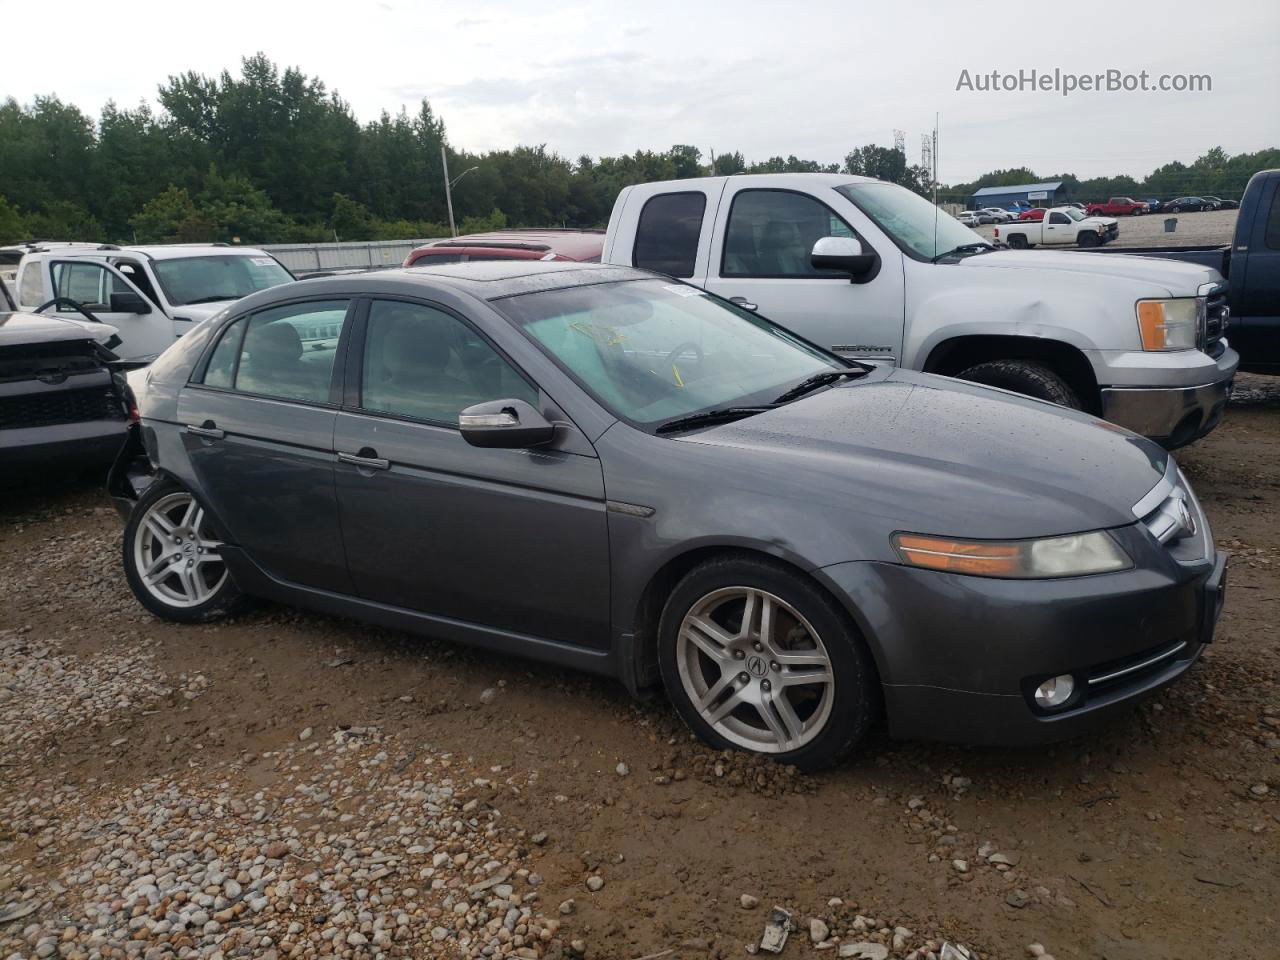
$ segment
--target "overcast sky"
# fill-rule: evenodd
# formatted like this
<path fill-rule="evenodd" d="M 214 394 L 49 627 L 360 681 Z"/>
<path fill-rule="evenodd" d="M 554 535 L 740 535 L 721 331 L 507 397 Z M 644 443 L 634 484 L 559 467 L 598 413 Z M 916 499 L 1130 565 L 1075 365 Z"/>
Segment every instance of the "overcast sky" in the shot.
<path fill-rule="evenodd" d="M 1043 3 L 908 2 L 704 0 L 453 2 L 426 0 L 184 3 L 135 0 L 120 5 L 70 0 L 54 5 L 0 0 L 0 23 L 4 24 L 0 94 L 24 101 L 51 92 L 95 115 L 109 98 L 124 106 L 151 100 L 164 77 L 190 69 L 214 75 L 255 51 L 319 77 L 347 99 L 362 122 L 427 97 L 446 122 L 451 144 L 476 151 L 542 142 L 567 157 L 608 155 L 687 142 L 707 151 L 741 150 L 749 161 L 787 154 L 829 162 L 866 143 L 892 144 L 894 128 L 905 130 L 908 156 L 918 162 L 921 135 L 941 113 L 940 180 L 960 183 L 995 168 L 1028 166 L 1040 173 L 1143 175 L 1167 160 L 1191 161 L 1213 144 L 1235 153 L 1280 145 L 1280 5 L 1273 0 L 1121 0 Z M 1056 69 L 1086 74 L 1105 71 L 1210 74 L 1211 93 L 980 93 L 955 90 L 962 71 Z"/>

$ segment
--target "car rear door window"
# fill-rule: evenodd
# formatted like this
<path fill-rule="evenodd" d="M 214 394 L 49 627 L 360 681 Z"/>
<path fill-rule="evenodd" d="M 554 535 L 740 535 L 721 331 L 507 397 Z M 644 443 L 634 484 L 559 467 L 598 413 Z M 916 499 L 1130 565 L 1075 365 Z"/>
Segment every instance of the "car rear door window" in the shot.
<path fill-rule="evenodd" d="M 329 403 L 336 351 L 348 312 L 348 300 L 325 300 L 286 305 L 257 313 L 248 318 L 234 375 L 234 390 L 270 397 L 319 403 Z"/>
<path fill-rule="evenodd" d="M 1266 226 L 1265 239 L 1265 244 L 1268 249 L 1275 250 L 1280 250 L 1280 187 L 1277 187 L 1274 192 Z"/>
<path fill-rule="evenodd" d="M 634 245 L 633 264 L 637 267 L 654 270 L 678 278 L 688 278 L 694 275 L 698 247 L 706 204 L 706 195 L 701 192 L 683 192 L 655 196 L 647 201 L 640 214 Z"/>
<path fill-rule="evenodd" d="M 363 357 L 361 407 L 365 410 L 455 426 L 461 410 L 478 402 L 503 399 L 520 399 L 537 405 L 537 391 L 485 339 L 453 315 L 426 305 L 375 299 L 370 307 Z"/>
<path fill-rule="evenodd" d="M 226 328 L 210 356 L 202 381 L 206 386 L 229 389 L 233 386 L 238 359 L 245 326 L 247 322 L 245 318 L 240 318 Z"/>
<path fill-rule="evenodd" d="M 846 222 L 821 202 L 804 194 L 777 190 L 744 190 L 735 195 L 727 224 L 721 273 L 723 277 L 793 278 L 841 276 L 838 271 L 822 270 L 813 267 L 810 258 L 812 249 L 817 240 L 827 236 L 856 237 L 855 232 Z"/>

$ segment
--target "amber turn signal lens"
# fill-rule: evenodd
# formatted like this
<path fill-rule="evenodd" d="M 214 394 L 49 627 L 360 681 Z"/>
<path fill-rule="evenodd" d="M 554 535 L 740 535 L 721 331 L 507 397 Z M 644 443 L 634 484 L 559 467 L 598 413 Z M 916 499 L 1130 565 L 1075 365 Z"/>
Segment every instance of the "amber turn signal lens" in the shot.
<path fill-rule="evenodd" d="M 978 541 L 963 541 L 900 533 L 895 539 L 895 544 L 904 561 L 914 566 L 957 573 L 993 576 L 1010 576 L 1020 573 L 1022 551 L 1019 545 L 1011 543 L 986 543 Z"/>
<path fill-rule="evenodd" d="M 1153 351 L 1166 349 L 1168 340 L 1164 304 L 1157 301 L 1140 301 L 1137 308 L 1140 330 L 1143 346 L 1145 350 Z"/>

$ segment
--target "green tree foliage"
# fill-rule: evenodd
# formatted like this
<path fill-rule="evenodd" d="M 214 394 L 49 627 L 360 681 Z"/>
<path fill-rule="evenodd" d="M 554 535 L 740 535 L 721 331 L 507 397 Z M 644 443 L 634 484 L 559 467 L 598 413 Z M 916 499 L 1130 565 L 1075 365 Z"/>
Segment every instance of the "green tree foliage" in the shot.
<path fill-rule="evenodd" d="M 826 172 L 872 176 L 931 195 L 930 173 L 893 148 L 870 144 L 851 150 L 839 164 L 781 154 L 751 162 L 738 151 L 710 151 L 688 144 L 613 156 L 565 158 L 543 143 L 475 154 L 449 144 L 444 123 L 428 102 L 360 124 L 345 101 L 321 81 L 256 54 L 243 60 L 238 72 L 207 76 L 191 71 L 170 77 L 158 87 L 158 108 L 107 103 L 96 120 L 52 95 L 23 106 L 11 98 L 0 103 L 0 243 L 34 238 L 134 242 L 221 241 L 259 242 L 427 238 L 448 232 L 442 148 L 446 151 L 456 223 L 465 232 L 511 226 L 601 226 L 606 223 L 621 188 L 648 181 L 741 173 Z M 966 203 L 976 187 L 1062 179 L 1077 200 L 1122 195 L 1170 197 L 1198 193 L 1237 198 L 1252 172 L 1280 165 L 1280 149 L 1233 156 L 1214 146 L 1192 164 L 1168 163 L 1140 182 L 1128 177 L 1099 177 L 1081 181 L 1069 173 L 1043 177 L 1026 168 L 997 169 L 969 183 L 940 188 L 942 198 Z"/>

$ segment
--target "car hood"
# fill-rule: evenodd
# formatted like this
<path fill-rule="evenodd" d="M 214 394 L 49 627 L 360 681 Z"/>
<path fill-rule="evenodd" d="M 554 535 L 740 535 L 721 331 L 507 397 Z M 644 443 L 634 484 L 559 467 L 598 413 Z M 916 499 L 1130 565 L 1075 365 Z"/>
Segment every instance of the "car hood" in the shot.
<path fill-rule="evenodd" d="M 39 314 L 16 312 L 2 312 L 0 316 L 0 346 L 40 344 L 56 342 L 92 340 L 105 343 L 118 333 L 117 327 L 107 324 L 52 317 Z"/>
<path fill-rule="evenodd" d="M 1087 415 L 1003 391 L 910 371 L 882 369 L 868 378 L 820 392 L 784 407 L 684 437 L 685 442 L 737 449 L 744 458 L 744 470 L 734 472 L 734 483 L 764 483 L 777 495 L 799 497 L 837 517 L 843 511 L 857 511 L 880 516 L 899 530 L 973 538 L 1020 538 L 1050 536 L 1133 524 L 1133 506 L 1163 478 L 1169 455 L 1153 442 Z"/>
<path fill-rule="evenodd" d="M 1165 288 L 1171 296 L 1195 296 L 1198 287 L 1205 282 L 1222 282 L 1222 276 L 1213 268 L 1170 260 L 1110 253 L 1100 254 L 1070 251 L 998 250 L 993 252 L 964 258 L 959 265 L 970 269 L 997 268 L 1034 269 L 1103 276 L 1153 283 Z"/>

